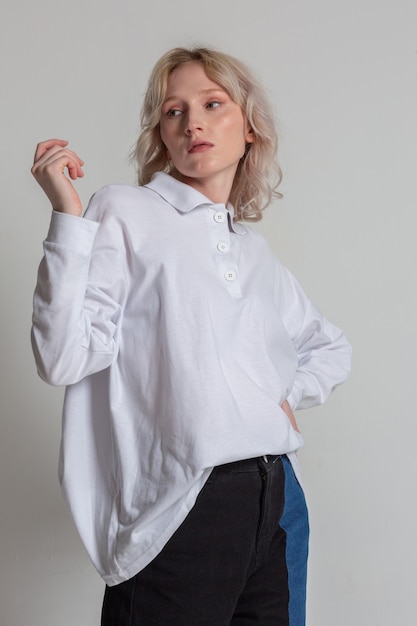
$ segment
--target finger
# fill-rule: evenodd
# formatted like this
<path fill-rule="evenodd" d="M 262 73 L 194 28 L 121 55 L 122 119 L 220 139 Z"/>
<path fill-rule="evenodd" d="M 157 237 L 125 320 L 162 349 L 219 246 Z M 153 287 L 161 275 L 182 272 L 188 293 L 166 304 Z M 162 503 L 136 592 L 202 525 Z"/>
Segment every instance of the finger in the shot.
<path fill-rule="evenodd" d="M 34 164 L 35 168 L 39 165 L 45 162 L 46 159 L 60 151 L 68 145 L 68 141 L 64 139 L 48 139 L 47 141 L 43 141 L 39 143 L 36 149 L 34 160 Z M 84 165 L 84 161 L 72 150 L 68 150 L 68 154 L 70 154 L 72 158 L 76 159 L 80 165 Z"/>
<path fill-rule="evenodd" d="M 74 163 L 68 162 L 66 167 L 67 167 L 69 177 L 73 180 L 77 180 L 76 179 L 84 176 L 84 173 L 81 166 L 84 162 L 82 160 L 81 163 Z"/>
<path fill-rule="evenodd" d="M 69 141 L 55 138 L 47 140 L 41 142 L 37 145 L 34 157 L 34 163 L 47 152 L 51 148 L 55 146 L 62 147 L 68 146 Z"/>
<path fill-rule="evenodd" d="M 59 146 L 53 145 L 40 157 L 36 160 L 31 169 L 32 173 L 36 178 L 38 174 L 41 174 L 48 169 L 51 171 L 58 169 L 63 172 L 66 166 L 70 165 L 72 170 L 76 166 L 77 175 L 82 176 L 83 174 L 81 168 L 84 164 L 84 161 L 73 151 Z"/>
<path fill-rule="evenodd" d="M 61 178 L 66 179 L 65 174 L 66 169 L 70 179 L 75 180 L 84 176 L 79 158 L 70 152 L 60 152 L 50 156 L 43 162 L 39 162 L 32 167 L 32 174 L 45 191 L 51 185 L 59 184 Z"/>

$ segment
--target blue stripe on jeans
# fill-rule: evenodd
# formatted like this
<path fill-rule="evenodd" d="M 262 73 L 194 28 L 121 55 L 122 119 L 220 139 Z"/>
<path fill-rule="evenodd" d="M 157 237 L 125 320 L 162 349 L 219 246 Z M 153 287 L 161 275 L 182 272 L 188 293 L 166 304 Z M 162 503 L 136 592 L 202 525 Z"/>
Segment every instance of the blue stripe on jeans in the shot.
<path fill-rule="evenodd" d="M 307 507 L 303 491 L 295 475 L 290 462 L 287 457 L 283 455 L 282 460 L 285 473 L 285 501 L 284 510 L 280 522 L 280 526 L 287 534 L 286 549 L 286 558 L 288 573 L 289 599 L 289 626 L 305 626 L 306 616 L 306 591 L 309 527 Z"/>

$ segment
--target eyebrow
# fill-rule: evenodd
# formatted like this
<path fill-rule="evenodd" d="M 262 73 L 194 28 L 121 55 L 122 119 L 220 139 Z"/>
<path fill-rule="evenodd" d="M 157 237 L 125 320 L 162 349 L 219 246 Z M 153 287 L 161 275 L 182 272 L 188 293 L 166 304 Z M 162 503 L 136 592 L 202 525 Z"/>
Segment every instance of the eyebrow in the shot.
<path fill-rule="evenodd" d="M 223 88 L 219 87 L 217 88 L 211 88 L 202 90 L 197 94 L 200 95 L 207 95 L 211 93 L 216 93 L 220 92 L 227 93 Z M 174 95 L 167 97 L 163 102 L 163 104 L 170 101 L 181 100 L 182 98 L 178 96 Z"/>

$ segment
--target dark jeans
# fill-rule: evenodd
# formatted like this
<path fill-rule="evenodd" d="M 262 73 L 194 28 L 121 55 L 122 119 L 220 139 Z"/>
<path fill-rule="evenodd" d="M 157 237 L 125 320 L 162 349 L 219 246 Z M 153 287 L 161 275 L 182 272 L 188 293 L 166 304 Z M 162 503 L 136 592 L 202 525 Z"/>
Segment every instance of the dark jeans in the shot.
<path fill-rule="evenodd" d="M 296 479 L 287 456 L 245 460 L 220 466 L 214 469 L 188 516 L 161 552 L 149 565 L 130 580 L 106 589 L 103 606 L 102 626 L 240 626 L 256 624 L 260 626 L 305 626 L 305 598 L 308 540 L 308 516 L 303 492 Z"/>

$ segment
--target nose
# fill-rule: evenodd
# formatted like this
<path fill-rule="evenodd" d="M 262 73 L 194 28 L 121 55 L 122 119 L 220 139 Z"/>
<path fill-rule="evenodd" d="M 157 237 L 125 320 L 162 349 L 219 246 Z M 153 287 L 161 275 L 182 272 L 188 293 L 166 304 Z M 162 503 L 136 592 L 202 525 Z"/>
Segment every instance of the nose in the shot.
<path fill-rule="evenodd" d="M 202 130 L 203 126 L 201 121 L 201 117 L 199 116 L 198 112 L 193 110 L 189 110 L 186 115 L 184 120 L 185 124 L 185 134 L 190 135 L 197 130 Z"/>

